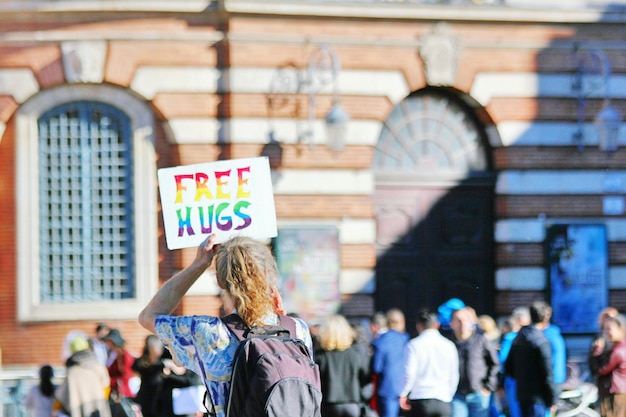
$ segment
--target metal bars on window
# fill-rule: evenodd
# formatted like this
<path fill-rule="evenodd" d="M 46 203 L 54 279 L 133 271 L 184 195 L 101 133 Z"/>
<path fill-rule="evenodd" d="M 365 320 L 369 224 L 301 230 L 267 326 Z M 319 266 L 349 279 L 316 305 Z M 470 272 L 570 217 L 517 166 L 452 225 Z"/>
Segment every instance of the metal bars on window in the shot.
<path fill-rule="evenodd" d="M 110 105 L 82 101 L 62 105 L 47 112 L 39 120 L 39 150 L 40 296 L 42 303 L 84 302 L 130 298 L 134 296 L 133 215 L 133 171 L 131 130 L 128 116 Z"/>

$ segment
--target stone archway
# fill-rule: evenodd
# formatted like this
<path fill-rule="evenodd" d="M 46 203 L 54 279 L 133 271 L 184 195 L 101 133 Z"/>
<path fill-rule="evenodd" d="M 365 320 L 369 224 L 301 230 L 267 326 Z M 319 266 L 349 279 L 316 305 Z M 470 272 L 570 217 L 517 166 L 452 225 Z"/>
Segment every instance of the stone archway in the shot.
<path fill-rule="evenodd" d="M 374 158 L 374 168 L 376 179 L 375 204 L 377 227 L 376 305 L 380 311 L 393 307 L 401 308 L 407 316 L 407 330 L 414 332 L 413 319 L 420 308 L 435 308 L 450 297 L 459 297 L 482 313 L 493 314 L 494 293 L 493 212 L 494 178 L 486 130 L 465 97 L 450 89 L 428 87 L 409 96 L 392 110 L 381 131 Z"/>

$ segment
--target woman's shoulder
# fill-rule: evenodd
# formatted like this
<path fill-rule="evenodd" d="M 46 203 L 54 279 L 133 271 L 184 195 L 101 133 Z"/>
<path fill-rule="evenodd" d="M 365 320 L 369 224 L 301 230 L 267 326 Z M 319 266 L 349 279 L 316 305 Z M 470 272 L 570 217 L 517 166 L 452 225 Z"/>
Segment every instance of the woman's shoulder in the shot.
<path fill-rule="evenodd" d="M 213 316 L 194 315 L 192 316 L 175 316 L 161 315 L 157 317 L 155 325 L 156 332 L 160 339 L 168 345 L 173 344 L 179 344 L 182 346 L 189 346 L 199 342 L 210 345 L 220 340 L 227 342 L 230 338 L 230 333 L 227 327 L 220 318 Z"/>
<path fill-rule="evenodd" d="M 226 327 L 219 318 L 214 316 L 200 315 L 183 316 L 163 315 L 159 315 L 156 320 L 155 325 L 157 331 L 162 330 L 169 330 L 175 334 L 190 334 L 198 332 L 205 332 L 210 331 L 217 327 Z"/>

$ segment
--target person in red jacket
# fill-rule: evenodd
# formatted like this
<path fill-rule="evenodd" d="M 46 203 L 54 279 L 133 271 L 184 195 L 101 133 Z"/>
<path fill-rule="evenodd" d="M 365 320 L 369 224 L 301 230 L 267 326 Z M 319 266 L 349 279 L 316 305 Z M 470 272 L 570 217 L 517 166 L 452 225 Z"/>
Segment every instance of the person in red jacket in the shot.
<path fill-rule="evenodd" d="M 614 343 L 607 363 L 597 371 L 599 375 L 610 375 L 611 379 L 610 395 L 602 399 L 601 406 L 601 412 L 602 416 L 611 417 L 619 417 L 626 416 L 626 321 L 622 315 L 607 318 L 603 326 L 604 334 L 608 342 Z"/>
<path fill-rule="evenodd" d="M 116 396 L 134 398 L 134 394 L 130 387 L 129 382 L 135 373 L 132 367 L 136 358 L 124 348 L 125 341 L 118 329 L 113 329 L 103 338 L 114 357 L 110 362 L 108 368 L 111 384 L 111 395 Z"/>

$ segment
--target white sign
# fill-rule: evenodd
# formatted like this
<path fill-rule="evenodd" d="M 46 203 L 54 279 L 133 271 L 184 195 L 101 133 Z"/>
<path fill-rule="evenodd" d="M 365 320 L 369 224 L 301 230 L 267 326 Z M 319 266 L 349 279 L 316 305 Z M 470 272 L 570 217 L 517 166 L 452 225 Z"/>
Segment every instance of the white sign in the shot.
<path fill-rule="evenodd" d="M 277 236 L 276 218 L 269 163 L 267 156 L 257 158 L 237 159 L 159 169 L 158 177 L 167 246 L 170 250 L 198 246 L 211 234 L 217 235 L 217 243 L 221 243 L 236 235 L 243 235 L 255 238 L 269 238 Z"/>

